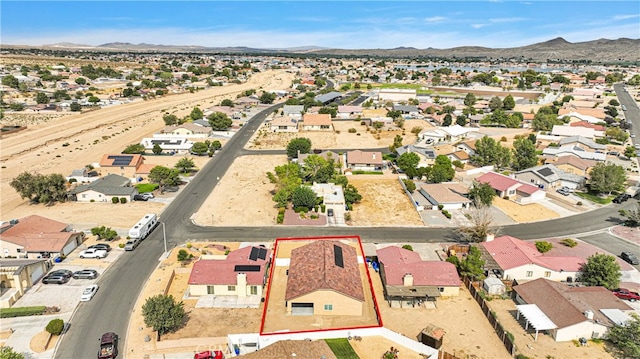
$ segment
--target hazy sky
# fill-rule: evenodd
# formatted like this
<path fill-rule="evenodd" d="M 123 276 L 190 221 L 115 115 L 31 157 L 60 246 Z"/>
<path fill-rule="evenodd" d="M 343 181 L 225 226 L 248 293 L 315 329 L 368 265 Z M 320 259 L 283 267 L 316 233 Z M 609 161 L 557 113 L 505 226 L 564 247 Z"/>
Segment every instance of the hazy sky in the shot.
<path fill-rule="evenodd" d="M 602 38 L 640 38 L 640 4 L 637 0 L 623 1 L 543 1 L 539 0 L 517 1 L 313 1 L 141 1 L 137 2 L 125 1 L 1 1 L 0 44 L 42 45 L 63 42 L 92 45 L 114 42 L 146 43 L 171 45 L 242 46 L 261 48 L 281 48 L 313 45 L 334 48 L 393 48 L 402 46 L 420 48 L 446 48 L 469 45 L 493 47 L 516 47 L 561 37 L 571 42 L 587 41 Z"/>

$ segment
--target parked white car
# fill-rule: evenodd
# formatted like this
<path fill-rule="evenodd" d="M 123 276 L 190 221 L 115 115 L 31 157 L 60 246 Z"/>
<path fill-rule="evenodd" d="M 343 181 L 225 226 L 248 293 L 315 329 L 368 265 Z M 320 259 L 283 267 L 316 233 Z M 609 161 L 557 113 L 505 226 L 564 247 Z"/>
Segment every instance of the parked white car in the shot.
<path fill-rule="evenodd" d="M 94 248 L 89 248 L 89 249 L 82 251 L 79 256 L 81 258 L 100 258 L 98 259 L 104 258 L 107 256 L 108 252 L 105 250 Z"/>
<path fill-rule="evenodd" d="M 99 286 L 95 284 L 87 287 L 86 287 L 81 296 L 80 302 L 81 301 L 90 301 L 96 293 L 98 290 Z"/>

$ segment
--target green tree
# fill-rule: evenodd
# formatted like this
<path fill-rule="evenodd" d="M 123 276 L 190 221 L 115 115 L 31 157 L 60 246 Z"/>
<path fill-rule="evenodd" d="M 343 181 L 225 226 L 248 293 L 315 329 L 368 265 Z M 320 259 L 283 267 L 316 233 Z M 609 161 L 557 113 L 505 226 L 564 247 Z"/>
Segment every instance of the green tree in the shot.
<path fill-rule="evenodd" d="M 181 159 L 176 162 L 175 168 L 179 170 L 183 173 L 190 173 L 195 167 L 195 165 L 194 160 L 188 157 L 182 157 Z"/>
<path fill-rule="evenodd" d="M 448 182 L 453 178 L 455 174 L 455 170 L 453 169 L 451 160 L 445 155 L 438 155 L 435 160 L 435 162 L 429 175 L 429 180 L 434 183 Z"/>
<path fill-rule="evenodd" d="M 416 153 L 410 152 L 406 152 L 399 156 L 396 162 L 399 168 L 405 173 L 411 170 L 411 169 L 415 170 L 420 162 L 420 157 Z"/>
<path fill-rule="evenodd" d="M 609 328 L 606 337 L 607 340 L 612 343 L 617 352 L 617 357 L 635 359 L 640 358 L 640 316 L 635 313 L 630 313 L 631 319 L 622 325 L 615 325 Z"/>
<path fill-rule="evenodd" d="M 70 110 L 73 112 L 78 112 L 82 110 L 82 106 L 78 103 L 76 102 L 74 102 L 70 104 Z"/>
<path fill-rule="evenodd" d="M 165 124 L 165 125 L 170 126 L 178 124 L 180 122 L 177 116 L 173 114 L 169 114 L 167 113 L 163 115 L 163 120 Z"/>
<path fill-rule="evenodd" d="M 361 201 L 362 197 L 359 193 L 356 187 L 351 184 L 347 184 L 349 185 L 344 186 L 343 190 L 346 204 L 348 205 L 352 205 L 354 203 L 358 203 Z"/>
<path fill-rule="evenodd" d="M 220 106 L 234 107 L 234 102 L 230 99 L 223 99 L 220 104 Z"/>
<path fill-rule="evenodd" d="M 536 241 L 535 244 L 537 250 L 541 253 L 545 253 L 549 251 L 553 248 L 553 244 L 547 241 Z"/>
<path fill-rule="evenodd" d="M 12 75 L 7 75 L 2 78 L 2 85 L 17 89 L 19 86 L 19 82 L 17 78 L 16 78 Z"/>
<path fill-rule="evenodd" d="M 515 101 L 512 95 L 510 93 L 509 95 L 505 97 L 505 98 L 502 102 L 503 108 L 506 110 L 512 110 L 515 106 Z"/>
<path fill-rule="evenodd" d="M 337 115 L 337 107 L 329 106 L 323 106 L 325 107 L 321 107 L 318 111 L 319 114 L 328 114 L 332 117 L 330 118 L 335 118 Z"/>
<path fill-rule="evenodd" d="M 489 104 L 489 109 L 490 107 L 491 111 L 494 111 L 498 109 L 502 109 L 503 107 L 503 103 L 501 99 L 499 97 L 495 96 L 493 97 L 492 97 Z"/>
<path fill-rule="evenodd" d="M 624 224 L 630 227 L 636 227 L 640 226 L 640 202 L 637 202 L 637 204 L 636 209 L 624 210 L 620 210 L 619 212 L 622 216 L 627 218 Z"/>
<path fill-rule="evenodd" d="M 1 346 L 0 349 L 0 359 L 25 359 L 24 355 L 13 350 L 13 348 L 9 346 Z"/>
<path fill-rule="evenodd" d="M 292 203 L 294 207 L 303 207 L 311 209 L 315 206 L 317 197 L 314 191 L 310 187 L 306 186 L 300 186 L 295 188 L 292 194 Z"/>
<path fill-rule="evenodd" d="M 137 144 L 133 144 L 126 147 L 122 152 L 124 154 L 144 154 L 145 152 L 145 146 L 139 143 Z"/>
<path fill-rule="evenodd" d="M 302 154 L 306 154 L 311 152 L 311 148 L 312 144 L 310 139 L 306 138 L 295 138 L 290 140 L 287 146 L 287 154 L 289 158 L 297 158 L 299 153 Z"/>
<path fill-rule="evenodd" d="M 476 96 L 472 93 L 467 93 L 464 100 L 464 105 L 468 107 L 473 107 L 475 104 L 477 100 Z"/>
<path fill-rule="evenodd" d="M 612 99 L 609 101 L 609 105 L 614 106 L 620 106 L 620 104 L 616 99 Z"/>
<path fill-rule="evenodd" d="M 625 170 L 622 166 L 611 163 L 605 164 L 599 161 L 591 170 L 589 174 L 590 176 L 590 189 L 597 193 L 606 193 L 610 194 L 615 191 L 620 192 L 624 189 L 624 185 L 627 179 Z"/>
<path fill-rule="evenodd" d="M 605 134 L 606 136 L 623 143 L 626 142 L 629 137 L 629 136 L 628 132 L 618 127 L 610 127 L 606 129 Z"/>
<path fill-rule="evenodd" d="M 219 150 L 222 146 L 221 142 L 219 140 L 215 140 L 211 143 L 210 148 L 214 150 Z"/>
<path fill-rule="evenodd" d="M 212 130 L 217 131 L 225 130 L 232 126 L 233 122 L 225 113 L 219 112 L 215 112 L 207 117 Z"/>
<path fill-rule="evenodd" d="M 101 101 L 100 100 L 98 97 L 94 96 L 90 96 L 87 101 L 91 103 L 95 104 Z"/>
<path fill-rule="evenodd" d="M 464 277 L 466 276 L 472 280 L 481 280 L 485 278 L 484 271 L 484 267 L 485 261 L 481 259 L 481 253 L 479 249 L 475 246 L 471 246 L 469 251 L 467 255 L 464 260 L 460 261 L 458 270 L 460 275 Z"/>
<path fill-rule="evenodd" d="M 64 326 L 64 323 L 62 319 L 52 319 L 47 325 L 45 329 L 49 333 L 56 336 L 61 334 Z"/>
<path fill-rule="evenodd" d="M 156 155 L 160 155 L 163 151 L 163 150 L 160 145 L 156 143 L 156 145 L 155 143 L 152 149 L 152 152 Z"/>
<path fill-rule="evenodd" d="M 173 331 L 182 325 L 186 315 L 183 302 L 177 302 L 172 295 L 159 295 L 161 294 L 147 298 L 142 308 L 142 316 L 143 314 L 145 324 L 150 327 L 160 335 Z"/>
<path fill-rule="evenodd" d="M 109 227 L 101 226 L 97 226 L 99 227 L 95 227 L 91 228 L 91 234 L 95 236 L 99 239 L 103 239 L 109 241 L 110 241 L 118 237 L 118 232 Z"/>
<path fill-rule="evenodd" d="M 636 151 L 634 147 L 632 146 L 628 146 L 625 148 L 624 155 L 624 156 L 628 158 L 632 158 L 636 156 Z"/>
<path fill-rule="evenodd" d="M 480 204 L 486 206 L 490 206 L 495 196 L 497 195 L 494 189 L 487 183 L 482 183 L 474 181 L 469 189 L 469 198 L 475 202 L 473 203 Z"/>
<path fill-rule="evenodd" d="M 28 198 L 31 202 L 44 203 L 51 203 L 59 201 L 65 201 L 67 197 L 66 182 L 65 177 L 60 174 L 50 174 L 46 175 L 23 172 L 13 179 L 9 184 L 13 188 L 20 194 L 21 198 Z"/>
<path fill-rule="evenodd" d="M 48 104 L 50 101 L 49 97 L 44 93 L 42 92 L 38 92 L 38 93 L 36 96 L 36 102 L 39 104 Z"/>
<path fill-rule="evenodd" d="M 564 124 L 562 120 L 558 118 L 556 112 L 550 107 L 545 106 L 540 108 L 534 117 L 534 119 L 532 122 L 533 129 L 536 131 L 551 131 L 554 125 L 559 125 Z"/>
<path fill-rule="evenodd" d="M 76 77 L 75 83 L 79 85 L 85 85 L 87 82 L 85 78 L 79 77 L 77 79 Z"/>
<path fill-rule="evenodd" d="M 461 115 L 456 117 L 456 124 L 460 126 L 466 126 L 467 122 L 467 117 L 465 115 Z"/>
<path fill-rule="evenodd" d="M 276 98 L 276 94 L 274 93 L 268 92 L 264 92 L 260 97 L 259 99 L 261 103 L 266 104 L 271 104 L 274 102 Z"/>
<path fill-rule="evenodd" d="M 452 115 L 450 113 L 446 113 L 443 120 L 443 126 L 446 127 L 451 126 L 451 125 L 453 121 Z"/>
<path fill-rule="evenodd" d="M 209 149 L 209 147 L 206 143 L 202 142 L 195 142 L 192 147 L 190 151 L 192 153 L 199 156 L 204 155 L 206 154 Z"/>
<path fill-rule="evenodd" d="M 617 262 L 615 257 L 610 255 L 597 253 L 588 257 L 586 262 L 581 265 L 579 280 L 580 281 L 588 286 L 603 286 L 610 290 L 618 288 L 621 276 L 620 266 Z"/>
<path fill-rule="evenodd" d="M 272 199 L 277 203 L 278 207 L 285 207 L 286 205 L 291 199 L 293 191 L 302 184 L 301 168 L 297 163 L 291 162 L 287 164 L 275 167 L 274 171 L 275 173 L 268 172 L 267 175 L 271 183 L 275 183 L 275 193 Z"/>
<path fill-rule="evenodd" d="M 476 149 L 475 154 L 471 156 L 471 161 L 478 166 L 494 165 L 498 168 L 502 168 L 509 165 L 511 157 L 511 153 L 509 149 L 501 146 L 501 144 L 491 137 L 485 136 L 475 142 Z"/>
<path fill-rule="evenodd" d="M 538 157 L 536 151 L 535 144 L 531 142 L 528 138 L 519 138 L 514 141 L 513 147 L 513 159 L 514 161 L 512 166 L 514 170 L 519 171 L 536 166 L 538 162 Z"/>
<path fill-rule="evenodd" d="M 416 186 L 414 181 L 410 179 L 404 179 L 402 180 L 408 192 L 412 193 L 416 190 Z"/>
<path fill-rule="evenodd" d="M 202 119 L 204 116 L 204 114 L 202 110 L 198 107 L 194 107 L 191 112 L 189 116 L 191 119 L 195 121 L 195 120 Z"/>
<path fill-rule="evenodd" d="M 166 186 L 175 186 L 181 183 L 178 170 L 162 166 L 156 166 L 151 169 L 149 176 L 149 181 L 153 183 L 157 183 L 162 190 Z"/>
<path fill-rule="evenodd" d="M 305 180 L 309 182 L 326 183 L 334 176 L 335 172 L 335 163 L 332 159 L 328 160 L 320 156 L 315 154 L 311 154 L 304 160 L 304 164 L 302 167 L 302 172 Z"/>

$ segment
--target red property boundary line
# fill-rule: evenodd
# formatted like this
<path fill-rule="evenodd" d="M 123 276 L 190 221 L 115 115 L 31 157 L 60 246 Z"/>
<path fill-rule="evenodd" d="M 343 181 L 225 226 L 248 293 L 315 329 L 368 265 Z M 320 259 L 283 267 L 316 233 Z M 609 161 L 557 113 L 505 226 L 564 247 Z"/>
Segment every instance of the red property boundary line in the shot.
<path fill-rule="evenodd" d="M 321 237 L 302 237 L 280 238 L 276 238 L 273 252 L 272 263 L 270 271 L 269 280 L 266 297 L 261 319 L 259 335 L 273 335 L 290 334 L 316 332 L 321 332 L 339 330 L 347 330 L 383 327 L 382 317 L 381 317 L 375 292 L 372 282 L 360 236 L 325 236 Z M 339 240 L 344 239 L 356 240 L 360 249 L 364 262 L 365 269 L 370 292 L 373 300 L 374 308 L 377 317 L 378 325 L 348 327 L 332 328 L 313 330 L 290 331 L 284 332 L 274 332 L 264 333 L 264 327 L 268 306 L 274 270 L 278 252 L 278 246 L 280 241 L 300 241 L 323 240 Z"/>

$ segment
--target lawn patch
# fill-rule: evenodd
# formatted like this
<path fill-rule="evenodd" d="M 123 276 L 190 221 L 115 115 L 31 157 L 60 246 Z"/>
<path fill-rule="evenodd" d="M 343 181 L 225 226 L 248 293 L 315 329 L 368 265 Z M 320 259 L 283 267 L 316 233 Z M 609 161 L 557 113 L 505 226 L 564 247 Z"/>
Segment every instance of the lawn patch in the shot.
<path fill-rule="evenodd" d="M 336 356 L 341 359 L 359 359 L 359 357 L 354 350 L 346 338 L 338 338 L 336 339 L 325 339 L 325 341 Z"/>
<path fill-rule="evenodd" d="M 147 183 L 143 184 L 138 184 L 134 186 L 138 189 L 139 194 L 140 193 L 145 193 L 152 192 L 158 188 L 160 186 L 157 184 L 150 183 Z"/>

